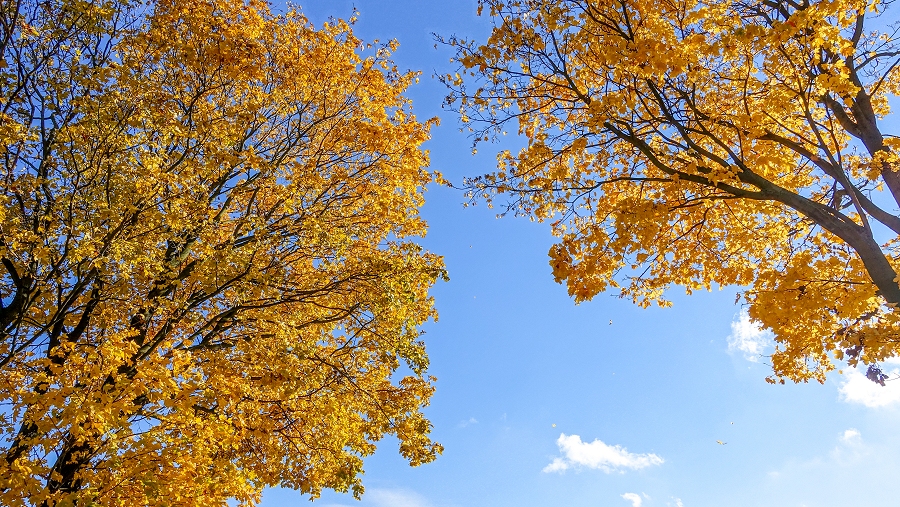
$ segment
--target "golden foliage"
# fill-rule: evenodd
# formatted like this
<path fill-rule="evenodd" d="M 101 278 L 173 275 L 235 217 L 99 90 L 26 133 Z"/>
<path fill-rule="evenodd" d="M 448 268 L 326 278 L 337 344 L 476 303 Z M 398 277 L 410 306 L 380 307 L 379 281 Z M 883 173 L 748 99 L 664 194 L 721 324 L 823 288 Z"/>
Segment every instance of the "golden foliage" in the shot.
<path fill-rule="evenodd" d="M 507 199 L 507 211 L 551 221 L 559 241 L 549 252 L 555 280 L 566 283 L 575 301 L 584 301 L 611 287 L 642 305 L 668 305 L 663 292 L 675 283 L 691 291 L 716 285 L 742 285 L 752 318 L 774 331 L 779 345 L 772 359 L 776 379 L 823 380 L 834 358 L 871 364 L 897 354 L 900 294 L 897 281 L 900 187 L 900 142 L 882 131 L 882 119 L 889 113 L 888 98 L 899 90 L 897 33 L 880 16 L 888 7 L 877 0 L 768 1 L 764 0 L 481 0 L 495 24 L 485 44 L 454 38 L 444 40 L 456 48 L 460 72 L 442 79 L 451 89 L 446 105 L 458 108 L 477 142 L 514 128 L 528 139 L 520 153 L 501 152 L 496 172 L 467 181 L 472 199 Z"/>
<path fill-rule="evenodd" d="M 349 22 L 333 21 L 316 30 L 297 10 L 276 15 L 260 0 L 161 0 L 149 4 L 132 0 L 3 2 L 0 61 L 0 179 L 0 304 L 0 505 L 225 505 L 229 497 L 250 505 L 268 485 L 284 485 L 315 496 L 324 488 L 361 493 L 362 459 L 385 434 L 397 435 L 401 453 L 414 465 L 432 460 L 442 448 L 427 437 L 431 426 L 421 413 L 434 388 L 418 326 L 436 317 L 427 290 L 444 274 L 442 260 L 406 239 L 426 233 L 418 214 L 424 185 L 432 179 L 421 144 L 428 138 L 430 122 L 418 123 L 402 93 L 417 76 L 397 71 L 389 57 L 395 43 L 371 47 L 354 37 Z"/>

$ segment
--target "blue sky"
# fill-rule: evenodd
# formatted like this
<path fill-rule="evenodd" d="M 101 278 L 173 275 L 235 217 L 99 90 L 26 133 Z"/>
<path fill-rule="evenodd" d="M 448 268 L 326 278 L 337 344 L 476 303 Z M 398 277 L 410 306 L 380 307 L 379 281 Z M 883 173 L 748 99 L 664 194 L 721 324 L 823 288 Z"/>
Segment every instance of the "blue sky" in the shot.
<path fill-rule="evenodd" d="M 577 306 L 551 277 L 547 251 L 553 241 L 547 225 L 514 218 L 495 219 L 495 212 L 482 206 L 463 209 L 463 195 L 452 189 L 431 187 L 423 213 L 431 227 L 423 245 L 444 257 L 452 280 L 433 289 L 441 320 L 426 327 L 432 374 L 438 378 L 437 391 L 427 413 L 446 452 L 433 463 L 412 469 L 397 453 L 396 440 L 386 439 L 366 462 L 366 494 L 360 503 L 347 496 L 327 492 L 313 507 L 490 507 L 619 506 L 626 507 L 799 506 L 895 506 L 900 495 L 900 381 L 881 389 L 856 372 L 832 376 L 827 384 L 772 386 L 765 383 L 767 339 L 743 318 L 733 288 L 685 297 L 678 288 L 671 293 L 674 308 L 643 310 L 608 293 Z M 445 90 L 431 75 L 449 71 L 450 51 L 435 47 L 431 32 L 485 39 L 489 21 L 475 16 L 476 1 L 322 0 L 302 3 L 303 11 L 318 25 L 330 16 L 349 18 L 355 6 L 361 15 L 354 32 L 363 39 L 400 40 L 395 60 L 401 68 L 423 70 L 421 82 L 409 92 L 419 118 L 442 117 L 428 145 L 433 166 L 453 182 L 492 170 L 496 147 L 482 146 L 473 157 L 469 140 L 459 132 L 456 117 L 440 109 Z M 307 498 L 292 490 L 267 490 L 262 507 L 310 505 Z"/>

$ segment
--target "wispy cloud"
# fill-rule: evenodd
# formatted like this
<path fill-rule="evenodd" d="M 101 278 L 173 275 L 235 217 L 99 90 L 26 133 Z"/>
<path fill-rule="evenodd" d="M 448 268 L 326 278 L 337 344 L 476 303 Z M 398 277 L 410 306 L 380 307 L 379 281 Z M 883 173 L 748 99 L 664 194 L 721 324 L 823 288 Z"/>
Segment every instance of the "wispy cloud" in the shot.
<path fill-rule="evenodd" d="M 624 499 L 631 502 L 633 507 L 641 507 L 642 503 L 642 499 L 641 496 L 635 493 L 625 493 L 620 496 Z"/>
<path fill-rule="evenodd" d="M 841 465 L 848 465 L 859 462 L 869 452 L 869 448 L 863 441 L 860 431 L 854 428 L 849 428 L 840 434 L 838 439 L 840 443 L 831 451 L 831 458 L 834 463 Z"/>
<path fill-rule="evenodd" d="M 630 453 L 624 447 L 617 445 L 608 445 L 598 439 L 588 443 L 582 441 L 579 435 L 567 435 L 563 433 L 557 440 L 557 444 L 563 456 L 556 458 L 542 470 L 546 473 L 564 471 L 570 468 L 577 468 L 584 467 L 601 470 L 607 474 L 615 471 L 622 472 L 626 469 L 638 469 L 661 464 L 665 461 L 659 455 Z"/>
<path fill-rule="evenodd" d="M 479 422 L 474 417 L 471 417 L 467 420 L 463 420 L 458 423 L 457 427 L 462 428 L 464 428 L 470 425 L 476 424 Z"/>
<path fill-rule="evenodd" d="M 840 434 L 838 438 L 838 445 L 834 447 L 830 454 L 831 462 L 837 465 L 850 465 L 859 461 L 868 451 L 868 447 L 864 444 L 861 433 L 856 428 L 849 428 Z"/>
<path fill-rule="evenodd" d="M 773 335 L 770 331 L 762 329 L 750 319 L 749 315 L 746 310 L 742 310 L 731 324 L 731 333 L 727 338 L 729 350 L 741 352 L 746 359 L 756 363 L 773 341 Z"/>
<path fill-rule="evenodd" d="M 432 504 L 420 495 L 411 491 L 403 489 L 381 489 L 367 488 L 362 498 L 362 502 L 353 502 L 359 507 L 432 507 Z M 320 507 L 355 507 L 342 504 L 325 504 Z"/>
<path fill-rule="evenodd" d="M 840 398 L 845 402 L 861 404 L 871 408 L 883 407 L 900 402 L 900 381 L 888 381 L 884 387 L 871 381 L 858 369 L 844 370 L 844 378 L 839 387 Z M 895 368 L 886 372 L 892 377 L 896 377 L 900 372 Z"/>
<path fill-rule="evenodd" d="M 367 491 L 366 495 L 373 504 L 378 507 L 429 507 L 430 503 L 425 498 L 418 494 L 407 490 L 395 489 L 373 489 Z"/>

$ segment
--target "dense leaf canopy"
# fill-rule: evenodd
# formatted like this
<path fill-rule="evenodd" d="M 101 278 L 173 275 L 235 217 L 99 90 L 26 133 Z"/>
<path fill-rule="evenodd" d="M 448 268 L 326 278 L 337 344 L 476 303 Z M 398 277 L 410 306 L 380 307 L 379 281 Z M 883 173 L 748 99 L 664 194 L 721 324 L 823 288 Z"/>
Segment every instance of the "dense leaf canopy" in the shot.
<path fill-rule="evenodd" d="M 139 1 L 25 0 L 3 3 L 0 18 L 0 282 L 0 505 L 225 505 L 228 498 L 251 503 L 266 485 L 283 485 L 316 495 L 324 488 L 359 491 L 362 459 L 386 433 L 398 436 L 401 452 L 413 465 L 432 460 L 441 448 L 427 438 L 431 426 L 421 413 L 433 390 L 418 326 L 435 315 L 427 290 L 444 272 L 441 259 L 406 239 L 424 234 L 425 225 L 418 215 L 423 186 L 432 179 L 421 144 L 427 139 L 430 122 L 418 123 L 402 93 L 417 76 L 398 72 L 389 59 L 394 43 L 366 47 L 341 20 L 316 29 L 298 12 L 273 15 L 263 2 L 235 0 Z"/>

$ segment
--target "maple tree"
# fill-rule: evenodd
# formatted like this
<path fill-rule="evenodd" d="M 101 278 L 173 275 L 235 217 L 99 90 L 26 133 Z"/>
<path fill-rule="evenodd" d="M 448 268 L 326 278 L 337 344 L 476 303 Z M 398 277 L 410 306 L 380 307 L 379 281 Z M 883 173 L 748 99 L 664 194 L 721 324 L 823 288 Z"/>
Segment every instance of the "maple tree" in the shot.
<path fill-rule="evenodd" d="M 436 315 L 427 289 L 445 275 L 441 259 L 410 240 L 426 233 L 418 212 L 424 187 L 432 178 L 422 145 L 432 122 L 417 122 L 403 93 L 417 75 L 398 71 L 389 57 L 396 43 L 365 45 L 352 34 L 351 21 L 332 20 L 317 29 L 296 9 L 276 15 L 260 0 L 48 0 L 3 1 L 0 16 L 0 262 L 0 505 L 225 505 L 229 498 L 252 505 L 266 486 L 281 485 L 317 496 L 324 487 L 361 494 L 362 459 L 386 433 L 397 436 L 400 453 L 414 465 L 433 460 L 442 448 L 428 437 L 431 425 L 421 412 L 434 390 L 419 326 Z"/>
<path fill-rule="evenodd" d="M 517 129 L 527 143 L 519 153 L 501 152 L 495 172 L 466 180 L 471 199 L 503 204 L 507 211 L 550 222 L 558 241 L 549 252 L 553 275 L 579 303 L 612 287 L 641 305 L 668 304 L 663 291 L 676 284 L 690 292 L 717 284 L 747 287 L 742 293 L 752 319 L 773 331 L 777 343 L 770 382 L 824 380 L 836 360 L 868 365 L 879 380 L 877 363 L 900 352 L 898 264 L 900 225 L 900 139 L 884 130 L 890 99 L 899 88 L 897 30 L 882 17 L 889 4 L 875 0 L 613 0 L 480 0 L 493 21 L 493 31 L 485 43 L 453 37 L 441 39 L 455 48 L 459 72 L 441 78 L 451 88 L 446 107 L 457 108 L 477 143 Z"/>

